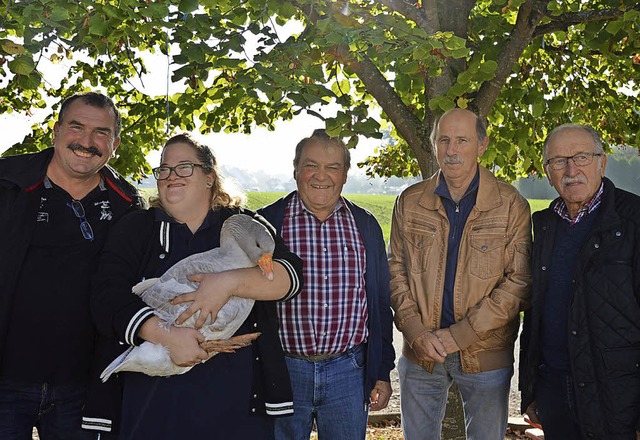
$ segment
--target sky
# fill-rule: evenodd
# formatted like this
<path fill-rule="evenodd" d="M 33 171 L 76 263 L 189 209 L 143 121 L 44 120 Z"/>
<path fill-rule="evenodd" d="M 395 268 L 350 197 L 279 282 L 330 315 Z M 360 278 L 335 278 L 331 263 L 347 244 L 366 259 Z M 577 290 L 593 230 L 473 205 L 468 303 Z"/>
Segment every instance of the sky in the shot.
<path fill-rule="evenodd" d="M 250 136 L 240 133 L 203 135 L 199 133 L 192 133 L 195 139 L 209 146 L 214 152 L 221 166 L 234 167 L 254 171 L 262 170 L 269 174 L 291 174 L 295 147 L 300 140 L 310 135 L 314 129 L 322 127 L 322 121 L 315 117 L 307 115 L 300 115 L 289 121 L 276 123 L 276 131 L 270 131 L 265 128 L 256 127 Z M 30 131 L 31 125 L 40 121 L 49 112 L 44 112 L 40 117 L 27 118 L 21 115 L 0 115 L 0 131 L 3 135 L 3 141 L 0 147 L 0 154 L 15 143 L 20 142 Z M 364 174 L 364 170 L 358 170 L 356 164 L 373 153 L 377 141 L 361 138 L 357 148 L 352 150 L 352 168 L 353 174 Z M 147 159 L 152 167 L 157 166 L 159 162 L 159 154 L 151 154 Z"/>
<path fill-rule="evenodd" d="M 253 171 L 262 170 L 270 174 L 291 174 L 295 146 L 301 139 L 310 135 L 314 129 L 323 127 L 322 121 L 316 117 L 302 113 L 291 121 L 276 123 L 276 131 L 270 131 L 265 128 L 256 127 L 250 136 L 240 133 L 230 134 L 222 133 L 210 135 L 202 135 L 198 133 L 192 133 L 197 140 L 210 147 L 214 152 L 221 166 L 234 167 Z M 3 141 L 0 145 L 0 153 L 21 140 L 29 133 L 32 125 L 36 123 L 42 123 L 44 118 L 50 113 L 50 109 L 35 111 L 32 117 L 14 114 L 0 116 L 0 131 L 3 135 Z M 167 59 L 163 57 L 143 55 L 149 73 L 143 76 L 142 81 L 136 84 L 136 79 L 130 80 L 138 87 L 151 96 L 164 95 L 167 90 Z M 46 76 L 48 83 L 59 84 L 73 61 L 64 60 L 54 65 L 45 60 L 41 60 L 39 68 Z M 357 148 L 351 151 L 352 157 L 352 168 L 350 174 L 364 174 L 363 170 L 358 170 L 356 164 L 373 153 L 375 146 L 379 144 L 380 140 L 371 140 L 361 137 Z M 152 167 L 159 165 L 159 154 L 151 154 L 147 159 Z M 170 94 L 179 91 L 182 86 L 173 83 L 168 86 Z"/>

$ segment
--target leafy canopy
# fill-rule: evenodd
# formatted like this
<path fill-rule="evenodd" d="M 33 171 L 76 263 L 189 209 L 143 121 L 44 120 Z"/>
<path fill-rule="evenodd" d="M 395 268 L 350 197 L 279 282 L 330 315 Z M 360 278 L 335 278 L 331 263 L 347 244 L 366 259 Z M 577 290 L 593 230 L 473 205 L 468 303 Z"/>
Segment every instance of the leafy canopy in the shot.
<path fill-rule="evenodd" d="M 640 4 L 621 0 L 296 0 L 186 0 L 176 1 L 0 0 L 0 112 L 28 114 L 39 108 L 57 110 L 62 99 L 72 93 L 95 88 L 111 96 L 124 115 L 122 143 L 112 164 L 123 173 L 138 178 L 149 171 L 144 155 L 164 142 L 168 131 L 197 130 L 204 132 L 249 132 L 256 124 L 272 128 L 275 121 L 291 119 L 302 111 L 322 117 L 330 133 L 344 137 L 351 148 L 357 145 L 359 134 L 381 140 L 377 155 L 364 162 L 370 174 L 406 176 L 432 173 L 437 167 L 427 139 L 437 115 L 455 106 L 470 108 L 488 120 L 492 142 L 482 161 L 508 179 L 542 170 L 540 148 L 547 131 L 564 122 L 588 123 L 598 129 L 609 144 L 640 147 L 640 110 L 637 102 L 640 68 Z M 151 94 L 144 86 L 150 54 L 170 60 L 170 94 Z M 46 124 L 37 124 L 25 139 L 11 148 L 8 153 L 34 151 L 50 145 L 53 113 Z M 51 69 L 62 73 L 60 82 L 49 78 Z"/>

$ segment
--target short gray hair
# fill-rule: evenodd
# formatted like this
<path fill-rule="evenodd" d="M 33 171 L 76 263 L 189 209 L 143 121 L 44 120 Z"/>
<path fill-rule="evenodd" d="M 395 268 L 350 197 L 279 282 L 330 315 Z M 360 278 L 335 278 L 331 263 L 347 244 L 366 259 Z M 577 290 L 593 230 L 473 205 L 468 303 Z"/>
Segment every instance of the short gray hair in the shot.
<path fill-rule="evenodd" d="M 569 129 L 580 129 L 586 131 L 592 138 L 597 154 L 605 154 L 602 138 L 598 132 L 590 126 L 581 124 L 567 123 L 568 124 L 563 124 L 553 129 L 547 136 L 544 142 L 543 149 L 543 161 L 546 161 L 548 157 L 547 156 L 548 145 L 553 136 L 562 131 Z"/>

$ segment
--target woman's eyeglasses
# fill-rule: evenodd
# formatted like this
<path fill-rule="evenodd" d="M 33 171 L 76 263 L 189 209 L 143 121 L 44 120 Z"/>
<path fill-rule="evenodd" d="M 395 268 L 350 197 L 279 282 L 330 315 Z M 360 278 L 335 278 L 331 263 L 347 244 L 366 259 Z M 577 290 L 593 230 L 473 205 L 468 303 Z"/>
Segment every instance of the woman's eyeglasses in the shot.
<path fill-rule="evenodd" d="M 152 170 L 154 176 L 156 180 L 164 180 L 170 178 L 171 172 L 175 172 L 178 177 L 189 177 L 193 175 L 194 169 L 195 167 L 199 167 L 204 168 L 203 164 L 186 163 L 182 163 L 173 167 L 163 166 L 157 167 Z"/>
<path fill-rule="evenodd" d="M 80 228 L 83 236 L 86 240 L 93 241 L 94 235 L 92 228 L 86 218 L 85 213 L 83 206 L 79 200 L 74 200 L 66 205 L 71 207 L 73 211 L 76 216 L 80 221 Z"/>

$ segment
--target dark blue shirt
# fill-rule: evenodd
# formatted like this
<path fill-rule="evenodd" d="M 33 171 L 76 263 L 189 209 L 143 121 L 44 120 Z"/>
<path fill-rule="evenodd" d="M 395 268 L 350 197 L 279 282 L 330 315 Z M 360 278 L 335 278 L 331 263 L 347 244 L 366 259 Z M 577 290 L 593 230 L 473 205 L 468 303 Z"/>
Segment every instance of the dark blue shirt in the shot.
<path fill-rule="evenodd" d="M 440 196 L 448 218 L 450 226 L 448 241 L 444 288 L 442 303 L 441 328 L 448 328 L 456 322 L 454 310 L 454 290 L 460 244 L 465 224 L 472 209 L 476 202 L 479 185 L 479 170 L 477 169 L 475 176 L 471 182 L 464 195 L 458 203 L 453 200 L 444 178 L 441 179 L 435 191 L 436 195 Z"/>

